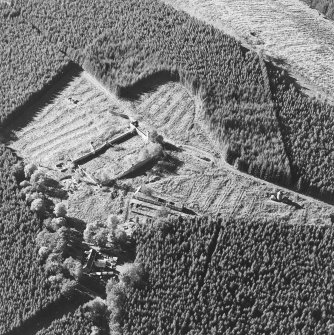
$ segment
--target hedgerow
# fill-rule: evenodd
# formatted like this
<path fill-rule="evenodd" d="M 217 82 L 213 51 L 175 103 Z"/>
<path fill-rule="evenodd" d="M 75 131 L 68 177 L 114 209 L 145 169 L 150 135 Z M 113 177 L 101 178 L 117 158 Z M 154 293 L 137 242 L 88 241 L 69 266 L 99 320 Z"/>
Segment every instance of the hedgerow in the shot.
<path fill-rule="evenodd" d="M 148 281 L 144 287 L 133 287 L 127 295 L 124 309 L 125 313 L 121 323 L 123 334 L 259 334 L 324 334 L 329 332 L 334 319 L 332 279 L 333 271 L 333 228 L 326 226 L 291 225 L 283 222 L 268 222 L 224 221 L 205 219 L 172 222 L 167 230 L 143 227 L 136 234 L 138 255 L 136 261 L 141 262 L 148 274 Z"/>

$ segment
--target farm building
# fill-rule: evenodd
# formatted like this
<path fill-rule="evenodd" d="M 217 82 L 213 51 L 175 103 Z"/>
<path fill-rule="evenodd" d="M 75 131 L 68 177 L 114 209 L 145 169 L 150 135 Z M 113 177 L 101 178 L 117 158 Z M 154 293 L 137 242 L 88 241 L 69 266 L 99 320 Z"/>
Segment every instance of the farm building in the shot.
<path fill-rule="evenodd" d="M 110 257 L 99 252 L 94 248 L 91 248 L 89 251 L 85 252 L 87 256 L 86 262 L 83 268 L 84 272 L 88 274 L 93 274 L 98 271 L 109 272 L 114 273 L 115 269 L 118 259 L 117 257 Z"/>

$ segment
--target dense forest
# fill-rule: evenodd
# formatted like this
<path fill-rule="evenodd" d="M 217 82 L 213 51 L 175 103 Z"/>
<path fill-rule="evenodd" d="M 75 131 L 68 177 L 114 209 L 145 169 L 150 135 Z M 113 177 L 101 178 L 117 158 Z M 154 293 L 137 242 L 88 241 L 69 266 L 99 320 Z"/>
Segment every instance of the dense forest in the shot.
<path fill-rule="evenodd" d="M 327 334 L 334 320 L 333 305 L 333 228 L 325 226 L 295 226 L 280 222 L 252 222 L 230 220 L 226 221 L 205 218 L 185 221 L 180 220 L 149 228 L 143 227 L 136 233 L 137 245 L 137 262 L 143 263 L 147 273 L 146 283 L 128 290 L 126 299 L 119 302 L 125 312 L 120 320 L 123 334 L 268 334 Z"/>
<path fill-rule="evenodd" d="M 308 4 L 311 8 L 315 8 L 316 9 L 323 14 L 329 18 L 333 20 L 334 20 L 334 1 L 332 0 L 301 0 L 304 2 Z"/>
<path fill-rule="evenodd" d="M 0 312 L 0 334 L 10 330 L 21 325 L 24 320 L 30 317 L 53 301 L 60 297 L 59 286 L 50 284 L 38 261 L 37 249 L 35 240 L 37 234 L 41 228 L 41 221 L 36 215 L 32 213 L 24 200 L 18 186 L 17 180 L 22 174 L 22 166 L 18 159 L 11 151 L 0 145 L 0 257 L 1 261 L 0 276 L 1 301 Z"/>
<path fill-rule="evenodd" d="M 20 17 L 20 10 L 11 9 L 8 5 L 0 2 L 0 24 L 1 28 L 0 51 L 0 127 L 7 120 L 10 115 L 16 112 L 25 113 L 18 108 L 37 97 L 39 91 L 47 89 L 52 81 L 61 75 L 63 68 L 68 64 L 68 58 L 58 51 L 54 45 L 50 43 L 40 34 L 38 29 L 34 28 Z"/>
<path fill-rule="evenodd" d="M 275 102 L 275 107 L 283 138 L 287 155 L 289 158 L 291 169 L 291 174 L 297 190 L 303 193 L 310 194 L 326 201 L 334 202 L 334 171 L 332 163 L 334 161 L 333 142 L 334 131 L 333 126 L 334 110 L 333 106 L 310 99 L 304 96 L 296 89 L 294 85 L 288 85 L 285 81 L 284 71 L 279 71 L 269 66 L 269 76 L 272 89 L 272 95 Z"/>

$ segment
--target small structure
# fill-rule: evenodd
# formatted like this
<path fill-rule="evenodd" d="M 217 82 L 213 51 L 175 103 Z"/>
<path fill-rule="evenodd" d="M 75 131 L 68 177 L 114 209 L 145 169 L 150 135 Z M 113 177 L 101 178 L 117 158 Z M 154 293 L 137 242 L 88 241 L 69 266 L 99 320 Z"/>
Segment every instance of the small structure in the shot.
<path fill-rule="evenodd" d="M 139 135 L 138 128 L 135 126 L 139 124 L 138 123 L 137 121 L 134 121 L 130 123 L 129 128 L 127 131 L 117 136 L 106 142 L 100 146 L 95 148 L 93 147 L 92 142 L 90 143 L 91 149 L 91 151 L 81 156 L 71 160 L 76 165 L 80 164 L 94 158 L 98 155 L 114 145 L 123 141 L 130 137 L 134 136 L 137 132 Z"/>
<path fill-rule="evenodd" d="M 180 202 L 177 202 L 169 201 L 165 199 L 151 195 L 148 195 L 142 192 L 141 191 L 141 187 L 139 187 L 134 194 L 132 198 L 132 200 L 134 199 L 139 201 L 144 202 L 160 207 L 167 207 L 173 210 L 174 211 L 183 212 L 184 208 L 184 204 Z M 138 202 L 134 201 L 132 201 L 136 203 Z"/>
<path fill-rule="evenodd" d="M 278 201 L 282 201 L 283 199 L 283 192 L 282 191 L 278 191 L 277 194 L 277 195 L 276 197 Z"/>
<path fill-rule="evenodd" d="M 271 193 L 269 194 L 270 198 L 270 200 L 278 202 L 283 202 L 284 198 L 283 197 L 283 192 L 281 191 L 277 191 L 279 192 Z"/>
<path fill-rule="evenodd" d="M 83 271 L 89 273 L 91 270 L 94 263 L 95 259 L 97 255 L 97 251 L 95 249 L 90 249 L 88 252 L 84 252 L 88 254 L 86 263 L 83 267 Z"/>
<path fill-rule="evenodd" d="M 275 201 L 277 201 L 276 196 L 273 194 L 270 195 L 270 200 Z"/>
<path fill-rule="evenodd" d="M 111 271 L 101 271 L 93 272 L 89 275 L 94 276 L 101 278 L 101 279 L 107 277 L 117 277 L 119 275 L 119 271 L 115 270 Z"/>
<path fill-rule="evenodd" d="M 106 268 L 107 264 L 107 263 L 106 259 L 99 259 L 101 260 L 97 260 L 94 262 L 94 266 L 98 268 L 102 268 L 102 269 Z"/>
<path fill-rule="evenodd" d="M 160 211 L 167 211 L 168 216 L 173 217 L 185 216 L 187 217 L 192 216 L 197 214 L 193 211 L 186 208 L 183 203 L 179 202 L 175 202 L 158 197 L 151 194 L 148 194 L 141 191 L 141 187 L 139 187 L 133 195 L 129 203 L 129 207 L 128 211 L 130 215 L 129 217 L 131 223 L 131 219 L 136 220 L 140 217 L 152 218 L 153 219 L 158 216 Z"/>
<path fill-rule="evenodd" d="M 118 257 L 110 257 L 98 251 L 96 247 L 92 246 L 90 250 L 84 252 L 87 254 L 87 258 L 86 263 L 83 267 L 84 272 L 90 275 L 91 275 L 97 272 L 97 271 L 102 272 L 114 273 L 115 272 L 116 264 L 117 266 Z"/>

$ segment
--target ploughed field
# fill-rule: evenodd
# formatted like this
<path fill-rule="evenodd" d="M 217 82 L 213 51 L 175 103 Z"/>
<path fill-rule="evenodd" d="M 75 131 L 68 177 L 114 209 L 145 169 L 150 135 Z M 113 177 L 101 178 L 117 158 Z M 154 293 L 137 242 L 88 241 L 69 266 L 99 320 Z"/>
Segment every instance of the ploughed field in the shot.
<path fill-rule="evenodd" d="M 283 62 L 285 65 L 300 82 L 305 87 L 321 91 L 331 96 L 334 86 L 334 24 L 304 3 L 298 0 L 258 0 L 254 1 L 238 0 L 226 0 L 222 1 L 212 0 L 164 0 L 165 3 L 169 4 L 194 16 L 237 38 L 254 49 Z"/>

